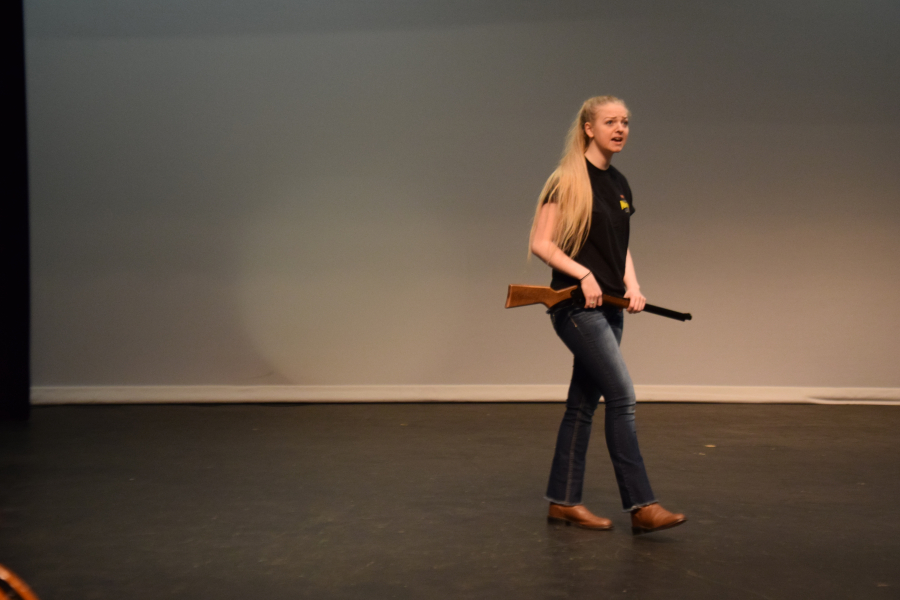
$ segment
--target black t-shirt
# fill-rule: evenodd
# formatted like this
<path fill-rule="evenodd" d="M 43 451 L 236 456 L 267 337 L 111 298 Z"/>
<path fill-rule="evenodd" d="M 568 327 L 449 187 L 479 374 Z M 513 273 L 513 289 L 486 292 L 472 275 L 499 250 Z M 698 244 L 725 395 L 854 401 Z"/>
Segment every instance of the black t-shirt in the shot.
<path fill-rule="evenodd" d="M 631 190 L 625 177 L 611 165 L 603 171 L 586 160 L 593 193 L 593 202 L 591 224 L 585 243 L 573 259 L 591 270 L 604 293 L 623 297 L 626 290 L 623 282 L 630 231 L 630 218 L 634 212 Z M 577 285 L 579 281 L 560 271 L 553 269 L 551 286 L 555 290 Z"/>

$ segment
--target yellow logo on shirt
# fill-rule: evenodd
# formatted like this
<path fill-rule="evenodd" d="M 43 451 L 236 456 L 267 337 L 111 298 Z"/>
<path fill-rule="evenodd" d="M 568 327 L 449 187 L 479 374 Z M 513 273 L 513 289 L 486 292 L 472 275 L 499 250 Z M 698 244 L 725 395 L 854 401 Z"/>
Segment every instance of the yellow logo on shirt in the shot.
<path fill-rule="evenodd" d="M 622 197 L 621 196 L 620 205 L 621 209 L 627 212 L 628 211 L 630 210 L 630 206 L 626 200 Z"/>

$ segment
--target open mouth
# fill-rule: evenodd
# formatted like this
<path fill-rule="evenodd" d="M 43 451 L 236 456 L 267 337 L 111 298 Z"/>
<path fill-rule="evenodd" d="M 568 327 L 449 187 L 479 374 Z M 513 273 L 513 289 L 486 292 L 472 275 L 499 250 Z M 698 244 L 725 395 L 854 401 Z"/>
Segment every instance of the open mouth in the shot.
<path fill-rule="evenodd" d="M 616 137 L 612 138 L 612 140 L 613 142 L 620 143 L 624 140 L 623 139 L 622 137 Z"/>

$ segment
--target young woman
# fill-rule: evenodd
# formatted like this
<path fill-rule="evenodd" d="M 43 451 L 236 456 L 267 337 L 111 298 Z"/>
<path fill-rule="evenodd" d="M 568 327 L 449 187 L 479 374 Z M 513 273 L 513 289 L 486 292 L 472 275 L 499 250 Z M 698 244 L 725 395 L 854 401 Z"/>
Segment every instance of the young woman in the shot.
<path fill-rule="evenodd" d="M 583 306 L 571 303 L 552 309 L 550 318 L 559 337 L 574 354 L 574 366 L 564 415 L 559 431 L 546 497 L 550 502 L 548 520 L 594 529 L 612 529 L 612 521 L 594 515 L 581 504 L 586 454 L 594 412 L 602 395 L 605 403 L 605 436 L 625 512 L 631 512 L 633 533 L 646 533 L 682 524 L 687 517 L 664 510 L 655 500 L 640 452 L 634 424 L 635 391 L 619 348 L 624 323 L 621 309 L 602 304 L 602 292 L 629 299 L 628 313 L 639 313 L 646 304 L 636 277 L 633 260 L 628 249 L 630 219 L 634 212 L 631 193 L 626 178 L 611 165 L 612 156 L 623 149 L 629 134 L 629 112 L 623 101 L 612 96 L 598 96 L 585 101 L 569 132 L 565 153 L 540 195 L 530 238 L 530 250 L 552 268 L 552 286 L 555 290 L 579 284 L 586 300 Z"/>

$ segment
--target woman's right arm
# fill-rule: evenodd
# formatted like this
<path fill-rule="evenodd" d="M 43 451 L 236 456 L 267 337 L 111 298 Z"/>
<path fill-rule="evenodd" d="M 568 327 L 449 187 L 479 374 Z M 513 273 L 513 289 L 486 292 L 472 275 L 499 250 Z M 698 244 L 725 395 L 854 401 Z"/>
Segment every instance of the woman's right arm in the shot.
<path fill-rule="evenodd" d="M 531 251 L 552 268 L 559 270 L 581 281 L 581 288 L 586 300 L 585 307 L 594 307 L 602 304 L 601 290 L 594 276 L 588 268 L 573 260 L 561 250 L 553 240 L 553 233 L 556 221 L 558 208 L 557 203 L 547 202 L 540 208 L 537 218 L 537 224 L 531 243 Z"/>

